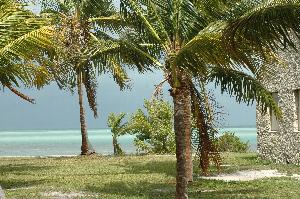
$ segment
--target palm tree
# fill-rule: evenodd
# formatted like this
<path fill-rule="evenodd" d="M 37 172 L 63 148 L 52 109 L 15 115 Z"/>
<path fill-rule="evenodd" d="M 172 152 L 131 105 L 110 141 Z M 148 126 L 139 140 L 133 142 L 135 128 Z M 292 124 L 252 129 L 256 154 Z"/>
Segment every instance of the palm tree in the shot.
<path fill-rule="evenodd" d="M 113 139 L 113 143 L 114 155 L 123 155 L 124 153 L 121 148 L 119 143 L 118 142 L 118 137 L 124 134 L 126 129 L 126 125 L 128 124 L 124 123 L 122 125 L 122 120 L 125 118 L 126 114 L 124 113 L 116 114 L 112 113 L 108 116 L 108 120 L 107 123 L 109 128 L 110 126 L 111 130 Z"/>
<path fill-rule="evenodd" d="M 96 90 L 97 86 L 95 65 L 99 65 L 98 60 L 94 60 L 95 52 L 95 48 L 92 44 L 92 39 L 97 37 L 95 35 L 102 34 L 96 27 L 97 24 L 89 21 L 90 17 L 95 17 L 99 15 L 104 15 L 109 16 L 114 12 L 111 8 L 111 2 L 107 1 L 73 1 L 54 1 L 43 4 L 43 12 L 51 13 L 55 21 L 54 26 L 55 34 L 51 37 L 56 45 L 54 47 L 55 55 L 49 58 L 52 65 L 56 65 L 56 68 L 61 68 L 60 73 L 55 72 L 55 77 L 61 82 L 67 79 L 66 84 L 58 86 L 64 86 L 73 90 L 74 86 L 77 89 L 80 112 L 80 120 L 82 141 L 81 146 L 81 155 L 88 155 L 95 152 L 90 143 L 88 138 L 83 97 L 83 89 L 85 88 L 89 105 L 94 114 L 95 119 L 98 116 L 96 98 Z M 116 78 L 122 82 L 121 77 L 126 78 L 126 74 L 124 74 L 122 68 L 117 68 L 121 74 L 117 74 Z M 95 4 L 95 8 L 91 7 Z"/>
<path fill-rule="evenodd" d="M 131 50 L 135 48 L 123 42 L 122 44 L 115 36 L 119 30 L 121 25 L 119 19 L 115 18 L 116 11 L 113 8 L 111 0 L 89 0 L 85 1 L 75 0 L 70 0 L 58 1 L 43 1 L 43 12 L 50 14 L 54 20 L 53 28 L 55 31 L 51 38 L 55 45 L 50 50 L 55 52 L 47 57 L 47 64 L 54 66 L 55 70 L 50 71 L 54 76 L 60 87 L 71 89 L 71 92 L 76 87 L 78 94 L 78 98 L 80 110 L 80 119 L 82 140 L 81 149 L 81 154 L 86 155 L 94 153 L 88 140 L 87 128 L 83 103 L 83 87 L 85 90 L 89 105 L 94 114 L 97 118 L 96 87 L 97 89 L 97 76 L 103 73 L 111 73 L 114 79 L 121 89 L 125 88 L 128 78 L 125 69 L 119 64 L 120 60 L 130 66 L 134 63 L 136 65 L 152 65 L 148 58 L 143 56 L 142 51 L 138 52 Z M 137 69 L 141 72 L 148 69 L 146 67 L 138 67 Z M 122 53 L 124 48 L 127 49 L 126 54 Z"/>
<path fill-rule="evenodd" d="M 299 33 L 299 25 L 294 23 L 299 21 L 299 7 L 289 1 L 275 1 L 271 4 L 264 5 L 264 1 L 227 1 L 211 0 L 203 1 L 197 0 L 193 1 L 185 0 L 134 0 L 121 0 L 121 13 L 127 22 L 131 24 L 142 38 L 143 46 L 147 45 L 158 51 L 164 61 L 160 64 L 171 87 L 170 91 L 174 104 L 174 128 L 176 136 L 177 180 L 176 189 L 176 198 L 187 198 L 186 187 L 188 181 L 192 180 L 192 162 L 190 157 L 191 111 L 191 88 L 193 78 L 202 80 L 210 76 L 210 74 L 215 74 L 214 80 L 219 80 L 222 85 L 222 90 L 238 95 L 237 99 L 256 99 L 265 106 L 274 107 L 270 94 L 261 86 L 259 90 L 243 89 L 247 81 L 257 77 L 264 68 L 263 64 L 272 59 L 272 49 L 263 47 L 264 41 L 269 38 L 263 37 L 254 48 L 251 44 L 251 38 L 261 34 L 260 26 L 268 26 L 273 39 L 270 43 L 280 35 L 289 45 L 292 41 L 286 39 L 290 30 Z M 224 40 L 230 27 L 237 27 L 234 34 L 240 35 L 233 40 L 249 39 L 246 42 L 235 42 L 229 49 Z M 273 22 L 283 20 L 281 28 L 272 28 Z M 246 78 L 237 78 L 237 83 L 233 78 L 225 79 L 226 75 L 241 76 Z M 255 20 L 249 20 L 253 16 L 263 16 L 257 24 Z M 265 24 L 264 16 L 268 16 L 270 24 Z M 286 17 L 282 18 L 279 13 L 283 9 Z M 235 50 L 234 45 L 238 46 L 239 51 Z M 248 20 L 254 24 L 247 24 Z M 242 28 L 247 25 L 246 30 Z"/>
<path fill-rule="evenodd" d="M 21 98 L 31 103 L 35 103 L 33 99 L 27 96 L 16 89 L 21 83 L 27 86 L 33 86 L 40 87 L 48 83 L 51 78 L 48 74 L 43 72 L 43 67 L 37 67 L 29 61 L 29 57 L 39 52 L 36 51 L 36 46 L 43 50 L 43 46 L 50 45 L 49 41 L 41 39 L 43 37 L 47 35 L 49 30 L 42 28 L 48 24 L 48 20 L 42 16 L 38 17 L 28 10 L 27 11 L 23 5 L 11 0 L 0 0 L 0 54 L 0 83 L 3 88 L 7 88 L 12 92 Z"/>

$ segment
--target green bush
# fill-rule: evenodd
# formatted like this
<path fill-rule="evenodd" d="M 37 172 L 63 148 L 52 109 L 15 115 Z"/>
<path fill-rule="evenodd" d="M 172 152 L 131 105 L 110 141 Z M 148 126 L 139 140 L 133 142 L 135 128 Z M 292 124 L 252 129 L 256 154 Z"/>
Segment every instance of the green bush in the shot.
<path fill-rule="evenodd" d="M 237 136 L 232 132 L 226 131 L 228 132 L 224 132 L 224 134 L 218 138 L 216 142 L 220 152 L 242 152 L 240 153 L 248 152 L 250 147 L 249 142 L 244 142 Z"/>
<path fill-rule="evenodd" d="M 145 100 L 144 105 L 145 110 L 138 109 L 131 117 L 127 125 L 127 129 L 128 133 L 135 135 L 134 144 L 137 148 L 137 153 L 148 154 L 175 154 L 175 134 L 173 130 L 173 110 L 172 106 L 168 102 L 161 100 Z"/>

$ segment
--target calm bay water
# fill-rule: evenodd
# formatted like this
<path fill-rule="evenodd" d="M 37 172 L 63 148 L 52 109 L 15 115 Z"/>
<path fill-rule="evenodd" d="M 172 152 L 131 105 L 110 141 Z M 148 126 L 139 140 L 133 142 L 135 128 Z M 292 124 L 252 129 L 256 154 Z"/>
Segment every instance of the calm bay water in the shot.
<path fill-rule="evenodd" d="M 27 130 L 25 131 L 0 131 L 0 156 L 37 156 L 60 155 L 76 155 L 80 154 L 81 136 L 79 130 Z M 112 143 L 112 137 L 109 129 L 99 129 L 97 130 L 88 130 L 89 138 L 93 146 L 98 153 L 105 154 L 110 154 L 113 152 Z M 235 132 L 243 141 L 249 141 L 252 150 L 256 149 L 256 128 L 223 128 L 220 132 L 229 131 Z M 123 150 L 127 153 L 135 153 L 135 148 L 133 145 L 134 136 L 128 135 L 121 136 L 119 140 Z"/>

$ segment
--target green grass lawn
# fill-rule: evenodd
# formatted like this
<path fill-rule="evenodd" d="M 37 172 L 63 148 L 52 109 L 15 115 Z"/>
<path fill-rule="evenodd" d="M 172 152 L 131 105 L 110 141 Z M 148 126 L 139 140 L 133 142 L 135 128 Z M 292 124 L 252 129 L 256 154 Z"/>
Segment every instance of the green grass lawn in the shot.
<path fill-rule="evenodd" d="M 175 190 L 175 157 L 171 156 L 139 156 L 109 157 L 93 156 L 91 157 L 57 158 L 0 158 L 0 184 L 3 188 L 6 194 L 7 198 L 52 198 L 45 196 L 54 192 L 69 193 L 78 193 L 85 194 L 80 198 L 107 198 L 111 199 L 124 198 L 163 198 L 161 199 L 173 198 Z M 300 198 L 300 181 L 289 177 L 273 178 L 243 182 L 225 182 L 219 181 L 198 179 L 195 176 L 195 180 L 188 188 L 190 198 Z M 227 173 L 248 169 L 277 169 L 281 172 L 286 172 L 292 174 L 300 174 L 300 166 L 290 165 L 278 165 L 259 160 L 254 153 L 240 154 L 231 154 L 223 154 L 224 159 L 223 164 L 232 165 L 223 168 L 222 172 Z M 212 168 L 212 175 L 216 171 Z"/>

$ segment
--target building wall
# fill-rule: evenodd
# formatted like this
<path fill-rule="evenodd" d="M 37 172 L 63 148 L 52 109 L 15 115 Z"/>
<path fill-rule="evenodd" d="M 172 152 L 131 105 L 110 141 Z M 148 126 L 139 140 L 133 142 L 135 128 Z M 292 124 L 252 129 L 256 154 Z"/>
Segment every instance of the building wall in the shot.
<path fill-rule="evenodd" d="M 283 65 L 276 64 L 271 68 L 271 72 L 263 78 L 262 82 L 267 89 L 272 92 L 278 92 L 279 99 L 278 104 L 282 111 L 283 115 L 282 119 L 278 121 L 279 123 L 279 127 L 278 131 L 271 131 L 271 116 L 269 110 L 267 113 L 263 114 L 258 105 L 257 108 L 257 116 L 256 123 L 257 121 L 258 144 L 258 152 L 260 157 L 279 163 L 285 163 L 300 164 L 300 132 L 298 126 L 297 110 L 296 105 L 296 100 L 294 92 L 296 89 L 300 89 L 300 52 L 297 53 L 293 52 L 281 52 L 280 57 L 284 60 Z"/>

